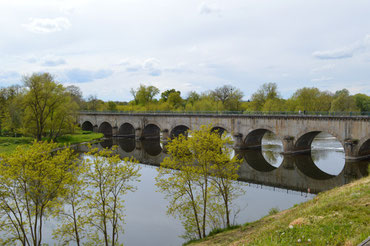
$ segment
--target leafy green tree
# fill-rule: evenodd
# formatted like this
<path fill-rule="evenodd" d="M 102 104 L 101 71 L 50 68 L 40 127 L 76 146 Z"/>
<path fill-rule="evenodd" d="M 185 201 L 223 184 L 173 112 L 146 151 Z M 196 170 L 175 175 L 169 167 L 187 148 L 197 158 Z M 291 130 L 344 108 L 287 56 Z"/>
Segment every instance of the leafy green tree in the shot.
<path fill-rule="evenodd" d="M 349 91 L 346 89 L 342 89 L 344 90 L 336 91 L 334 98 L 331 103 L 331 107 L 330 111 L 335 112 L 353 112 L 360 111 L 358 107 L 356 106 L 356 102 L 354 97 L 349 95 Z"/>
<path fill-rule="evenodd" d="M 123 219 L 124 214 L 123 197 L 127 192 L 137 190 L 133 183 L 134 181 L 138 181 L 140 168 L 135 160 L 131 158 L 120 159 L 119 155 L 114 153 L 116 146 L 112 150 L 104 149 L 99 151 L 98 149 L 92 149 L 87 153 L 88 157 L 85 164 L 87 168 L 85 179 L 89 186 L 90 191 L 85 193 L 89 220 L 94 229 L 89 234 L 89 238 L 96 244 L 113 245 L 119 245 L 118 241 L 119 237 L 119 232 L 123 232 Z"/>
<path fill-rule="evenodd" d="M 218 103 L 218 101 L 220 101 L 222 105 L 223 110 L 238 110 L 240 105 L 241 100 L 243 96 L 243 93 L 238 89 L 230 85 L 224 85 L 224 86 L 216 88 L 216 89 L 211 92 L 211 93 Z"/>
<path fill-rule="evenodd" d="M 167 101 L 169 105 L 170 105 L 172 109 L 176 109 L 182 107 L 183 103 L 183 99 L 181 97 L 179 92 L 173 92 L 169 94 Z"/>
<path fill-rule="evenodd" d="M 230 218 L 232 200 L 237 196 L 238 190 L 233 181 L 237 179 L 237 171 L 239 167 L 240 160 L 235 157 L 231 157 L 230 149 L 226 146 L 231 143 L 231 139 L 224 136 L 220 137 L 218 133 L 211 131 L 211 126 L 203 126 L 198 130 L 188 132 L 191 137 L 186 137 L 181 135 L 177 138 L 172 140 L 166 147 L 169 154 L 161 164 L 158 175 L 156 178 L 156 184 L 160 191 L 166 194 L 166 198 L 170 200 L 167 213 L 176 217 L 181 220 L 186 232 L 184 236 L 189 239 L 196 237 L 201 238 L 205 237 L 209 227 L 220 227 L 223 220 L 228 222 L 226 226 L 230 225 Z"/>
<path fill-rule="evenodd" d="M 66 148 L 62 150 L 54 151 L 57 147 L 55 143 L 35 142 L 30 147 L 26 148 L 18 147 L 12 154 L 0 156 L 0 210 L 2 213 L 0 224 L 0 231 L 8 233 L 2 235 L 4 238 L 3 244 L 8 245 L 14 245 L 19 243 L 22 245 L 42 245 L 42 236 L 44 222 L 51 214 L 54 210 L 60 206 L 59 199 L 67 194 L 67 186 L 74 182 L 74 177 L 71 171 L 77 167 L 79 161 L 76 156 L 70 148 Z"/>
<path fill-rule="evenodd" d="M 277 90 L 277 84 L 275 83 L 266 83 L 262 85 L 258 91 L 253 94 L 252 95 L 251 101 L 252 103 L 252 110 L 256 111 L 260 111 L 262 110 L 264 105 L 267 100 L 271 100 L 279 98 L 279 94 Z"/>
<path fill-rule="evenodd" d="M 75 120 L 72 116 L 76 114 L 77 108 L 76 104 L 72 101 L 62 85 L 55 82 L 53 76 L 47 73 L 39 73 L 41 74 L 34 73 L 33 75 L 24 77 L 23 79 L 26 90 L 23 101 L 25 110 L 24 121 L 24 132 L 34 135 L 39 142 L 48 131 L 50 139 L 54 139 L 64 131 L 73 131 L 68 127 L 72 127 Z"/>
<path fill-rule="evenodd" d="M 111 101 L 109 101 L 108 104 L 108 110 L 111 111 L 116 111 L 117 110 L 117 106 L 115 102 Z"/>
<path fill-rule="evenodd" d="M 168 99 L 170 94 L 173 93 L 179 93 L 177 94 L 181 95 L 181 92 L 179 91 L 174 90 L 176 89 L 170 89 L 172 90 L 167 90 L 161 93 L 161 101 L 166 102 Z"/>
<path fill-rule="evenodd" d="M 354 96 L 354 100 L 355 98 L 356 105 L 360 110 L 362 112 L 370 112 L 370 96 L 368 96 L 364 94 L 359 93 L 355 95 Z"/>
<path fill-rule="evenodd" d="M 154 86 L 150 86 L 140 85 L 141 86 L 137 89 L 131 89 L 131 91 L 130 91 L 134 98 L 134 101 L 136 105 L 146 105 L 149 103 L 153 102 L 154 97 L 158 94 L 159 94 L 159 89 Z"/>

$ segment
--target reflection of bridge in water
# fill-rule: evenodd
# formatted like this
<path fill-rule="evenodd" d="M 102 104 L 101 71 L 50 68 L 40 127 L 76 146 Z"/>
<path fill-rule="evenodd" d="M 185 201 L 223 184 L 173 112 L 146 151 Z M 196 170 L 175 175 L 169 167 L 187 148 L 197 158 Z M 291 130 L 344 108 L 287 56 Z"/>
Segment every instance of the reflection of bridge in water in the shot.
<path fill-rule="evenodd" d="M 240 156 L 242 156 L 244 160 L 241 165 L 239 172 L 239 180 L 245 182 L 296 191 L 316 193 L 343 185 L 367 175 L 367 170 L 368 162 L 364 161 L 359 161 L 355 162 L 346 160 L 343 170 L 337 175 L 331 175 L 324 172 L 316 166 L 310 154 L 292 155 L 284 156 L 282 164 L 278 167 L 274 167 L 264 158 L 261 149 L 257 150 L 248 150 L 235 152 Z M 137 141 L 132 138 L 115 138 L 111 139 L 107 139 L 97 145 L 99 147 L 110 148 L 114 145 L 119 145 L 118 152 L 121 157 L 135 157 L 140 163 L 158 166 L 167 155 L 163 149 L 160 140 L 149 140 Z M 80 151 L 87 151 L 87 146 L 80 146 Z"/>

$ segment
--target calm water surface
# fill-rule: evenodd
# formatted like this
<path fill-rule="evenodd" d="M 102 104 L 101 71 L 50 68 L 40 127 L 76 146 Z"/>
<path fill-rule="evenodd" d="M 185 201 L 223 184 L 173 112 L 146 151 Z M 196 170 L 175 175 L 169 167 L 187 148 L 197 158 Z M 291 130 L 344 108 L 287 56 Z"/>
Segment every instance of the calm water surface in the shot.
<path fill-rule="evenodd" d="M 282 143 L 271 134 L 267 134 L 262 140 L 262 150 L 235 152 L 244 158 L 239 174 L 241 181 L 237 183 L 245 190 L 245 194 L 237 199 L 236 204 L 241 210 L 233 223 L 239 224 L 254 221 L 268 214 L 270 208 L 277 208 L 283 210 L 313 198 L 315 193 L 344 184 L 367 174 L 367 162 L 346 162 L 343 149 L 340 143 L 330 135 L 322 134 L 318 135 L 312 144 L 312 154 L 289 157 L 282 156 Z M 144 141 L 140 142 L 133 139 L 111 139 L 98 144 L 98 147 L 110 147 L 114 144 L 120 146 L 119 152 L 122 157 L 133 156 L 141 162 L 141 178 L 141 182 L 136 183 L 137 191 L 125 195 L 125 217 L 124 234 L 120 235 L 120 241 L 129 246 L 162 245 L 181 245 L 184 241 L 180 236 L 184 233 L 181 222 L 166 214 L 166 207 L 168 203 L 163 194 L 156 191 L 155 180 L 158 165 L 166 155 L 163 150 L 163 145 L 158 141 Z M 54 242 L 48 235 L 58 222 L 52 220 L 47 223 L 47 230 L 45 234 L 46 242 L 52 245 Z M 81 151 L 87 150 L 85 146 L 81 146 Z"/>

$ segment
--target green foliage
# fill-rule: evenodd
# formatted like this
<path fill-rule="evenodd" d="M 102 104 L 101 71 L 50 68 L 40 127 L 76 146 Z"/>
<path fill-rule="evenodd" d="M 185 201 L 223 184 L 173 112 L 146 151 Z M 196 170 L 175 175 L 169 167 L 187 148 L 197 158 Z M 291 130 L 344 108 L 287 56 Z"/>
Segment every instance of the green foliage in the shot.
<path fill-rule="evenodd" d="M 370 203 L 370 177 L 368 176 L 352 183 L 320 194 L 310 201 L 297 205 L 288 210 L 273 216 L 268 216 L 250 224 L 244 225 L 239 229 L 225 233 L 221 233 L 213 237 L 203 239 L 202 245 L 309 245 L 358 245 L 368 237 L 370 233 L 370 229 L 369 225 L 370 217 L 369 209 L 366 205 Z"/>
<path fill-rule="evenodd" d="M 77 167 L 78 162 L 76 156 L 71 149 L 67 148 L 57 151 L 53 150 L 58 146 L 54 143 L 39 142 L 35 142 L 28 148 L 16 147 L 18 148 L 13 154 L 0 156 L 0 214 L 2 219 L 0 222 L 0 231 L 6 231 L 6 234 L 2 234 L 3 240 L 2 245 L 13 245 L 19 243 L 23 245 L 41 245 L 42 241 L 42 227 L 45 219 L 49 217 L 52 212 L 60 206 L 59 199 L 67 194 L 67 186 L 75 181 L 71 171 Z"/>
<path fill-rule="evenodd" d="M 100 150 L 91 148 L 87 154 L 88 156 L 80 166 L 79 174 L 76 182 L 70 185 L 68 195 L 65 197 L 63 211 L 56 213 L 62 222 L 54 233 L 54 238 L 58 238 L 61 242 L 66 243 L 72 241 L 81 246 L 81 240 L 86 240 L 86 245 L 120 245 L 118 241 L 120 233 L 123 232 L 124 208 L 124 202 L 123 197 L 127 192 L 136 190 L 133 182 L 138 181 L 140 168 L 137 164 L 137 161 L 132 158 L 125 158 L 121 160 L 118 154 L 114 153 L 117 149 L 115 145 L 111 150 L 107 149 Z"/>
<path fill-rule="evenodd" d="M 51 75 L 47 73 L 34 74 L 24 77 L 24 85 L 26 89 L 22 103 L 24 105 L 25 111 L 23 119 L 24 123 L 23 129 L 24 133 L 33 135 L 39 142 L 42 138 L 42 137 L 48 135 L 50 139 L 54 140 L 59 136 L 67 133 L 73 131 L 78 106 L 72 99 L 69 94 L 61 84 L 56 83 Z"/>
<path fill-rule="evenodd" d="M 276 214 L 280 211 L 279 208 L 275 207 L 274 207 L 270 209 L 268 213 L 268 215 L 272 215 Z"/>
<path fill-rule="evenodd" d="M 131 94 L 133 95 L 135 104 L 144 106 L 153 101 L 154 97 L 158 94 L 159 94 L 159 89 L 154 86 L 150 86 L 140 85 L 141 86 L 137 89 L 131 89 Z"/>
<path fill-rule="evenodd" d="M 217 132 L 211 132 L 211 126 L 202 126 L 199 130 L 189 131 L 189 138 L 181 135 L 177 138 L 172 140 L 166 147 L 170 156 L 165 158 L 158 170 L 159 172 L 156 178 L 156 184 L 160 191 L 164 193 L 169 201 L 168 209 L 167 213 L 180 219 L 185 229 L 185 233 L 184 238 L 191 239 L 195 237 L 200 238 L 205 237 L 208 228 L 214 228 L 224 226 L 230 226 L 230 215 L 232 212 L 233 199 L 243 192 L 235 183 L 240 162 L 236 157 L 231 157 L 231 149 L 227 147 L 231 144 L 231 138 L 224 136 L 220 137 Z"/>

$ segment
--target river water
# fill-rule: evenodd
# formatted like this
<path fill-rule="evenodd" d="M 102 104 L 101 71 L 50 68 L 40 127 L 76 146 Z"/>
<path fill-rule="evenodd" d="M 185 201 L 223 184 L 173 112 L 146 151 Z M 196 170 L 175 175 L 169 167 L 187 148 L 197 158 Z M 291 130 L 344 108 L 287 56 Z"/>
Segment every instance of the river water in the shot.
<path fill-rule="evenodd" d="M 311 199 L 319 192 L 344 184 L 367 175 L 367 169 L 368 161 L 356 162 L 349 162 L 345 160 L 344 150 L 340 143 L 332 135 L 322 134 L 318 135 L 313 142 L 311 154 L 291 156 L 283 156 L 281 153 L 283 149 L 280 141 L 272 135 L 267 135 L 262 139 L 262 149 L 234 152 L 244 158 L 239 171 L 239 179 L 238 183 L 246 193 L 234 202 L 241 209 L 234 221 L 235 225 L 257 220 L 266 215 L 272 207 L 283 210 Z M 135 157 L 140 163 L 141 182 L 136 183 L 137 191 L 125 195 L 125 216 L 124 233 L 120 235 L 120 242 L 127 246 L 137 246 L 154 245 L 165 246 L 180 245 L 185 241 L 180 237 L 184 232 L 183 227 L 179 221 L 170 216 L 166 215 L 168 201 L 164 199 L 164 195 L 156 190 L 155 179 L 157 175 L 157 167 L 166 155 L 162 145 L 159 141 L 137 141 L 127 138 L 119 139 L 114 137 L 95 145 L 100 148 L 104 148 L 119 145 L 118 151 L 121 157 Z M 51 232 L 57 226 L 58 221 L 52 219 L 46 222 L 43 235 L 45 244 L 53 245 L 58 243 L 51 238 Z M 78 150 L 82 152 L 86 151 L 88 147 L 81 145 Z"/>
<path fill-rule="evenodd" d="M 316 193 L 338 186 L 342 185 L 367 174 L 367 162 L 346 162 L 343 147 L 332 135 L 320 134 L 313 141 L 311 154 L 285 157 L 281 154 L 282 150 L 282 143 L 272 135 L 267 135 L 263 138 L 261 150 L 252 150 L 235 153 L 245 157 L 239 172 L 240 178 L 240 185 L 246 192 L 237 199 L 236 203 L 240 210 L 233 223 L 240 224 L 256 220 L 268 214 L 270 208 L 277 208 L 283 210 L 313 198 Z M 138 190 L 125 196 L 125 233 L 119 236 L 125 245 L 181 245 L 184 241 L 180 236 L 184 233 L 181 222 L 166 214 L 166 207 L 168 202 L 164 199 L 164 195 L 157 191 L 155 184 L 155 178 L 157 174 L 157 166 L 166 155 L 163 150 L 163 145 L 158 141 L 143 141 L 139 142 L 132 139 L 110 139 L 98 144 L 98 147 L 110 147 L 118 144 L 119 152 L 122 157 L 133 156 L 141 162 L 141 182 L 136 183 Z"/>

